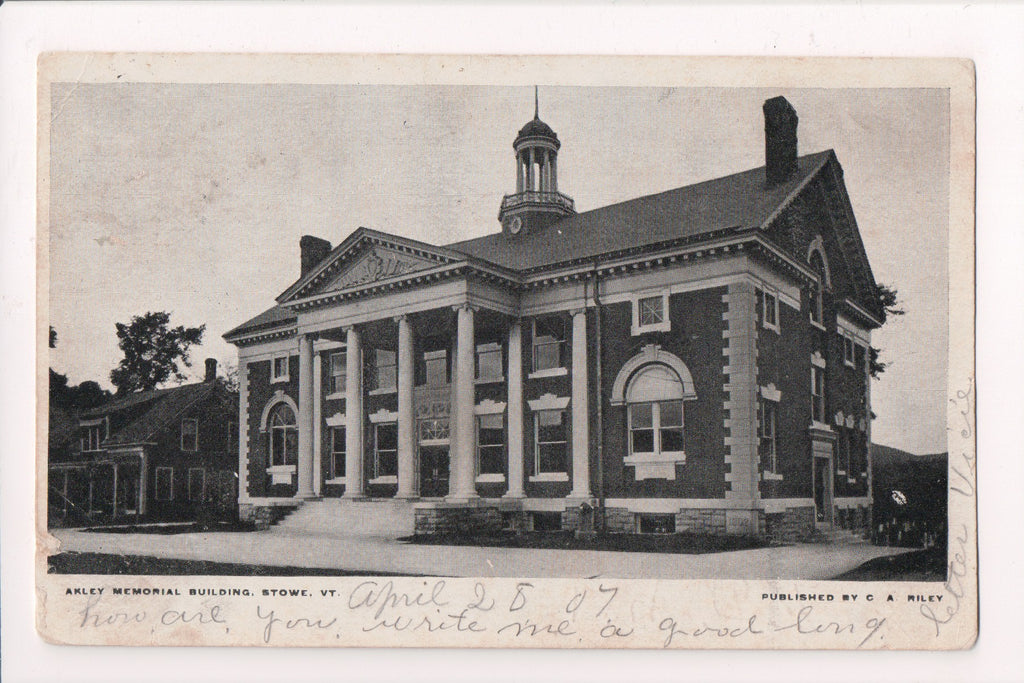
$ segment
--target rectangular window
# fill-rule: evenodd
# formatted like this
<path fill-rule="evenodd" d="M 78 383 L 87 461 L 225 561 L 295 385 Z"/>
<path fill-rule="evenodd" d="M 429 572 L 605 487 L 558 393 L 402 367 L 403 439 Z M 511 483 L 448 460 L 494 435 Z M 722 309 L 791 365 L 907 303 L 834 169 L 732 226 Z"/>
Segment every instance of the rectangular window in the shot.
<path fill-rule="evenodd" d="M 499 414 L 481 415 L 477 417 L 478 469 L 478 474 L 504 474 L 505 439 L 504 416 Z"/>
<path fill-rule="evenodd" d="M 844 363 L 848 366 L 855 367 L 855 343 L 853 337 L 844 332 L 842 335 L 844 359 Z"/>
<path fill-rule="evenodd" d="M 344 427 L 333 427 L 330 429 L 331 439 L 331 456 L 329 464 L 329 478 L 337 478 L 346 477 L 345 472 L 346 432 Z"/>
<path fill-rule="evenodd" d="M 629 414 L 630 454 L 680 453 L 684 452 L 683 408 L 681 399 L 669 401 L 636 403 L 629 405 Z"/>
<path fill-rule="evenodd" d="M 563 367 L 563 358 L 566 336 L 564 320 L 556 315 L 534 319 L 533 338 L 533 371 L 535 372 Z"/>
<path fill-rule="evenodd" d="M 397 423 L 375 424 L 375 477 L 397 476 Z"/>
<path fill-rule="evenodd" d="M 483 381 L 498 381 L 503 378 L 502 365 L 502 349 L 500 344 L 495 343 L 479 344 L 476 350 L 476 379 Z"/>
<path fill-rule="evenodd" d="M 777 474 L 776 426 L 776 414 L 777 406 L 775 402 L 761 399 L 760 404 L 759 427 L 760 449 L 760 457 L 765 470 Z"/>
<path fill-rule="evenodd" d="M 80 447 L 82 451 L 94 451 L 99 450 L 103 437 L 103 424 L 89 426 L 84 428 L 80 440 Z"/>
<path fill-rule="evenodd" d="M 821 325 L 822 321 L 822 301 L 821 292 L 818 285 L 812 284 L 808 290 L 809 307 L 810 315 L 810 320 L 814 323 Z"/>
<path fill-rule="evenodd" d="M 535 438 L 536 474 L 553 473 L 567 473 L 567 423 L 564 410 L 542 410 L 534 413 L 535 417 Z"/>
<path fill-rule="evenodd" d="M 825 423 L 825 377 L 823 368 L 812 366 L 812 420 L 821 423 Z"/>
<path fill-rule="evenodd" d="M 239 448 L 239 434 L 238 423 L 230 420 L 227 425 L 227 441 L 226 448 L 229 453 L 237 453 Z"/>
<path fill-rule="evenodd" d="M 848 430 L 844 428 L 840 428 L 838 441 L 839 459 L 839 469 L 848 476 L 853 477 L 851 457 L 851 451 L 850 436 Z"/>
<path fill-rule="evenodd" d="M 205 478 L 205 470 L 202 468 L 189 468 L 188 473 L 188 500 L 194 502 L 200 502 L 204 500 Z"/>
<path fill-rule="evenodd" d="M 183 419 L 181 424 L 180 445 L 181 450 L 185 451 L 194 452 L 198 450 L 198 424 L 196 419 Z"/>
<path fill-rule="evenodd" d="M 330 354 L 329 363 L 330 380 L 329 381 L 329 394 L 344 394 L 346 390 L 346 381 L 347 371 L 346 352 L 342 351 Z"/>
<path fill-rule="evenodd" d="M 374 372 L 375 385 L 373 388 L 377 390 L 392 390 L 396 388 L 397 384 L 397 357 L 395 351 L 380 349 L 376 349 L 374 355 L 375 374 Z"/>
<path fill-rule="evenodd" d="M 656 331 L 666 331 L 670 330 L 667 306 L 668 302 L 667 294 L 661 293 L 655 295 L 636 298 L 633 303 L 632 334 Z"/>
<path fill-rule="evenodd" d="M 157 501 L 169 501 L 173 500 L 173 467 L 157 467 L 155 473 L 155 497 Z"/>
<path fill-rule="evenodd" d="M 272 361 L 272 382 L 284 381 L 288 381 L 289 377 L 289 358 L 287 355 L 274 357 Z"/>
<path fill-rule="evenodd" d="M 775 331 L 779 331 L 778 314 L 778 297 L 773 293 L 765 291 L 763 301 L 763 323 L 764 327 Z"/>
<path fill-rule="evenodd" d="M 424 352 L 425 382 L 427 386 L 431 386 L 438 387 L 447 385 L 447 351 L 443 349 L 439 350 Z"/>

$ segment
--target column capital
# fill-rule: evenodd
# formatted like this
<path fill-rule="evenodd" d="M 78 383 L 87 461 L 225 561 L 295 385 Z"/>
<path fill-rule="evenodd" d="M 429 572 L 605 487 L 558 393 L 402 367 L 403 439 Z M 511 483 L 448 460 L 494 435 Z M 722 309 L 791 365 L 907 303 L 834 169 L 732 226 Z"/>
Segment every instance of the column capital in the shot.
<path fill-rule="evenodd" d="M 479 310 L 479 306 L 473 304 L 469 302 L 464 302 L 452 305 L 451 307 L 453 311 L 457 312 L 464 309 L 471 312 L 475 312 Z"/>
<path fill-rule="evenodd" d="M 409 320 L 409 315 L 404 313 L 398 315 L 392 316 L 392 320 L 397 323 Z"/>
<path fill-rule="evenodd" d="M 578 315 L 584 315 L 587 311 L 586 307 L 581 307 L 577 308 L 571 310 L 570 312 L 573 317 L 575 317 Z"/>
<path fill-rule="evenodd" d="M 359 332 L 358 326 L 354 324 L 345 325 L 340 328 L 345 334 L 352 332 L 358 334 Z"/>

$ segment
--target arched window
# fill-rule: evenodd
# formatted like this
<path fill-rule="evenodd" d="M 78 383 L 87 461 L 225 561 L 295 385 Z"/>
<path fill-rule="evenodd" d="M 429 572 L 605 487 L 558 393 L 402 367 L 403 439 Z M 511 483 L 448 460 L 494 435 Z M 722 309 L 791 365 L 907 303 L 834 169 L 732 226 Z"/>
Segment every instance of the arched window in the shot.
<path fill-rule="evenodd" d="M 818 277 L 819 285 L 811 285 L 809 292 L 809 297 L 810 317 L 812 321 L 821 324 L 822 322 L 822 290 L 828 285 L 828 275 L 826 265 L 820 249 L 812 248 L 809 258 L 809 265 Z"/>
<path fill-rule="evenodd" d="M 297 461 L 297 434 L 295 413 L 290 406 L 282 402 L 275 406 L 268 415 L 267 426 L 270 433 L 270 461 L 272 466 L 287 465 L 294 465 Z"/>
<path fill-rule="evenodd" d="M 679 377 L 670 367 L 660 364 L 652 364 L 640 369 L 631 379 L 626 394 L 628 409 L 629 448 L 631 455 L 643 455 L 682 454 L 684 450 L 683 384 Z"/>

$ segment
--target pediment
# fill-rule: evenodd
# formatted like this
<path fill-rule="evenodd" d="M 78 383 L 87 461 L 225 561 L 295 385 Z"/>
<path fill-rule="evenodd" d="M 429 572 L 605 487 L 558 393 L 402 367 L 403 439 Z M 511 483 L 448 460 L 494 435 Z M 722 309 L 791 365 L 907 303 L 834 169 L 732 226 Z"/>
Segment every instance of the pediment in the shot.
<path fill-rule="evenodd" d="M 405 253 L 378 245 L 372 245 L 362 254 L 351 259 L 350 263 L 342 267 L 338 275 L 326 283 L 322 288 L 318 288 L 319 292 L 336 291 L 389 278 L 403 275 L 416 271 L 429 269 L 438 265 L 437 261 Z"/>
<path fill-rule="evenodd" d="M 296 299 L 367 285 L 380 281 L 401 277 L 407 274 L 435 268 L 452 262 L 458 258 L 444 249 L 413 240 L 361 228 L 336 247 L 326 259 L 277 298 L 278 303 L 285 304 Z"/>

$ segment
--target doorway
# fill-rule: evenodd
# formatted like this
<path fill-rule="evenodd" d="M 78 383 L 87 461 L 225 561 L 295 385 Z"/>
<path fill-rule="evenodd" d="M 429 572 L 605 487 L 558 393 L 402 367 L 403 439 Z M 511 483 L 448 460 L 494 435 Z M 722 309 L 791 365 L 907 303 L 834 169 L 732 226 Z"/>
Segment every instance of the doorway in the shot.
<path fill-rule="evenodd" d="M 424 498 L 438 498 L 446 496 L 449 491 L 449 446 L 431 446 L 421 445 L 419 450 L 420 466 L 420 496 Z"/>
<path fill-rule="evenodd" d="M 820 528 L 831 528 L 833 521 L 833 485 L 832 462 L 831 457 L 822 457 L 814 456 L 813 461 L 813 486 L 815 509 L 815 525 Z"/>

